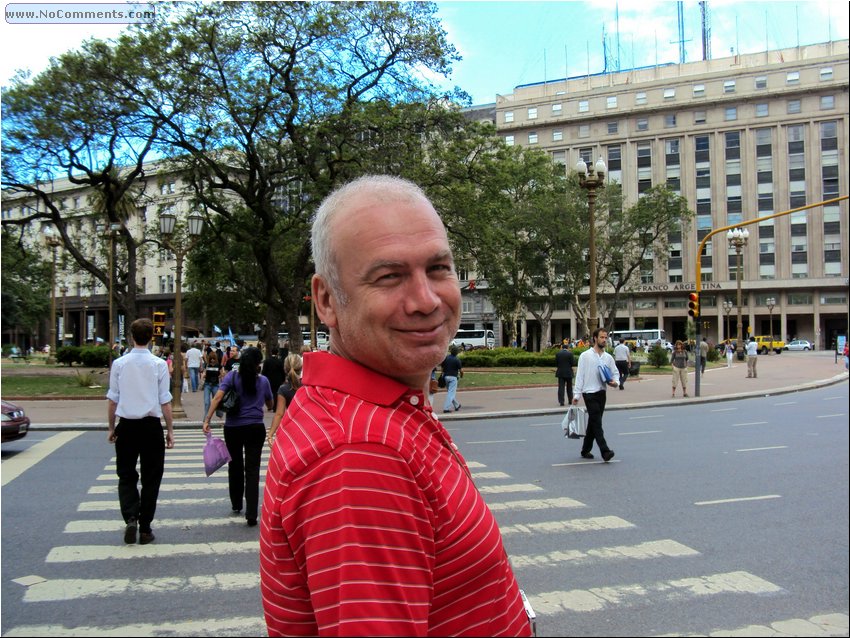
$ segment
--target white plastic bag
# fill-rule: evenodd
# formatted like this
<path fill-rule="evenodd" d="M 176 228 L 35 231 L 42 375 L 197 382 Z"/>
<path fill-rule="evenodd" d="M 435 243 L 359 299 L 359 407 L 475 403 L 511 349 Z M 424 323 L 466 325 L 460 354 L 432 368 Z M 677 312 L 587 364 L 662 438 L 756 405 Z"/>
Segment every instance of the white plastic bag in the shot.
<path fill-rule="evenodd" d="M 586 434 L 587 426 L 587 413 L 585 408 L 574 405 L 571 405 L 567 410 L 562 422 L 562 428 L 564 432 L 564 436 L 568 438 L 577 439 L 583 438 Z"/>

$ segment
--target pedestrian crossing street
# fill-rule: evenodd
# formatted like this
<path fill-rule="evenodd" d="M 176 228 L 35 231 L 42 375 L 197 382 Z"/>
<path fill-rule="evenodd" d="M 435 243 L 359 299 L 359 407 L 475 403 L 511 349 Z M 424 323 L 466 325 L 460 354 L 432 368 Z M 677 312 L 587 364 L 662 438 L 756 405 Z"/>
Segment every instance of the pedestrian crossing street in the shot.
<path fill-rule="evenodd" d="M 27 617 L 40 619 L 38 623 L 4 628 L 4 636 L 195 636 L 266 635 L 259 594 L 257 528 L 247 528 L 243 518 L 228 516 L 226 467 L 207 479 L 203 469 L 202 452 L 205 438 L 202 434 L 177 430 L 175 450 L 167 452 L 166 465 L 154 528 L 158 540 L 149 546 L 123 545 L 113 459 L 104 467 L 62 532 L 67 542 L 51 548 L 44 559 L 46 578 L 36 574 L 18 580 L 24 591 L 21 604 L 35 608 Z M 745 572 L 695 573 L 688 560 L 700 552 L 672 538 L 645 538 L 636 524 L 610 513 L 589 511 L 587 505 L 573 498 L 547 496 L 546 490 L 537 484 L 514 482 L 510 475 L 471 459 L 469 469 L 500 525 L 517 577 L 536 612 L 540 635 L 552 635 L 553 619 L 569 627 L 569 616 L 657 605 L 679 604 L 729 594 L 746 597 L 783 594 L 782 588 L 757 574 Z M 806 619 L 778 618 L 771 626 L 703 627 L 698 635 L 745 633 L 749 635 L 847 635 L 848 616 L 840 613 Z M 574 569 L 643 564 L 666 560 L 671 572 L 663 580 L 613 582 L 584 589 L 551 585 L 571 582 Z M 577 548 L 523 554 L 511 548 L 536 546 L 527 539 L 565 539 L 557 545 Z M 602 532 L 619 540 L 616 544 L 570 543 L 570 538 L 594 538 Z M 667 628 L 669 635 L 680 635 L 676 626 Z"/>

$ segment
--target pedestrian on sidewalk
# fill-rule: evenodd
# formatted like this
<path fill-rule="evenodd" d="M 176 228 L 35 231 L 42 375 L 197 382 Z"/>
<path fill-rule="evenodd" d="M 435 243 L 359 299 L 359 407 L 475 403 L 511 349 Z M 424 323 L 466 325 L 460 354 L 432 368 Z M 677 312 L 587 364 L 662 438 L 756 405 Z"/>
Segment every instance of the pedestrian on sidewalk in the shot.
<path fill-rule="evenodd" d="M 617 369 L 619 373 L 619 389 L 624 391 L 624 384 L 629 374 L 629 369 L 631 361 L 630 350 L 628 346 L 625 343 L 624 337 L 620 337 L 618 345 L 614 349 L 614 358 Z"/>
<path fill-rule="evenodd" d="M 191 388 L 191 392 L 196 392 L 199 388 L 201 365 L 202 365 L 204 353 L 195 344 L 186 351 L 185 359 L 188 370 Z"/>
<path fill-rule="evenodd" d="M 673 352 L 671 356 L 672 376 L 672 396 L 674 399 L 678 384 L 681 382 L 683 397 L 688 397 L 687 388 L 687 376 L 688 354 L 681 340 L 677 340 L 674 346 Z"/>
<path fill-rule="evenodd" d="M 319 207 L 311 232 L 315 273 L 311 286 L 318 316 L 331 333 L 331 351 L 304 355 L 304 375 L 297 399 L 283 417 L 268 464 L 260 539 L 261 591 L 269 635 L 425 636 L 430 635 L 531 636 L 531 630 L 496 521 L 474 484 L 465 461 L 426 400 L 430 372 L 443 358 L 460 321 L 460 289 L 444 224 L 423 192 L 409 181 L 387 176 L 366 176 L 332 193 Z"/>
<path fill-rule="evenodd" d="M 727 368 L 732 368 L 735 350 L 730 339 L 727 338 L 725 345 L 725 353 L 727 364 Z"/>
<path fill-rule="evenodd" d="M 556 354 L 556 376 L 558 380 L 558 390 L 557 397 L 560 406 L 565 406 L 565 389 L 570 406 L 573 401 L 573 379 L 574 355 L 565 339 L 562 343 L 561 349 Z"/>
<path fill-rule="evenodd" d="M 747 378 L 757 378 L 758 345 L 754 337 L 751 337 L 746 346 L 747 362 Z"/>
<path fill-rule="evenodd" d="M 707 337 L 703 337 L 701 343 L 699 344 L 700 364 L 700 373 L 704 374 L 706 367 L 707 357 L 708 359 L 709 345 L 706 338 Z"/>
<path fill-rule="evenodd" d="M 217 392 L 220 384 L 220 369 L 218 356 L 215 350 L 210 349 L 205 356 L 206 358 L 204 370 L 203 388 L 204 394 L 204 414 L 208 414 L 213 395 L 214 397 Z"/>
<path fill-rule="evenodd" d="M 153 335 L 153 322 L 149 319 L 142 318 L 134 321 L 129 328 L 135 346 L 128 354 L 115 360 L 112 364 L 108 394 L 108 442 L 115 444 L 119 502 L 125 524 L 124 543 L 131 544 L 138 542 L 143 545 L 151 543 L 155 539 L 151 526 L 155 513 L 159 490 L 164 470 L 165 448 L 172 449 L 174 442 L 169 371 L 165 361 L 153 355 L 147 347 Z M 165 418 L 166 430 L 164 435 L 161 418 Z M 137 487 L 141 474 L 141 494 Z M 137 461 L 140 466 L 140 473 L 136 471 Z"/>
<path fill-rule="evenodd" d="M 463 377 L 462 363 L 458 356 L 459 350 L 457 346 L 452 345 L 450 349 L 450 354 L 446 356 L 441 365 L 441 370 L 445 379 L 447 395 L 444 402 L 443 413 L 449 413 L 452 411 L 459 411 L 462 406 L 456 399 L 456 395 L 459 378 Z"/>
<path fill-rule="evenodd" d="M 278 387 L 275 407 L 275 411 L 267 437 L 268 442 L 271 447 L 281 420 L 287 408 L 291 403 L 294 398 L 296 392 L 301 386 L 301 382 L 303 362 L 301 355 L 294 353 L 288 355 L 283 365 L 283 381 Z"/>
<path fill-rule="evenodd" d="M 608 462 L 614 455 L 614 451 L 609 448 L 604 436 L 602 421 L 607 398 L 607 386 L 618 387 L 617 376 L 618 372 L 613 358 L 605 349 L 607 341 L 607 331 L 598 327 L 593 333 L 591 339 L 592 347 L 580 354 L 575 384 L 575 397 L 572 403 L 577 404 L 580 396 L 584 399 L 588 417 L 587 430 L 581 452 L 582 458 L 593 459 L 592 448 L 595 440 L 604 461 Z M 602 368 L 607 368 L 607 376 Z"/>

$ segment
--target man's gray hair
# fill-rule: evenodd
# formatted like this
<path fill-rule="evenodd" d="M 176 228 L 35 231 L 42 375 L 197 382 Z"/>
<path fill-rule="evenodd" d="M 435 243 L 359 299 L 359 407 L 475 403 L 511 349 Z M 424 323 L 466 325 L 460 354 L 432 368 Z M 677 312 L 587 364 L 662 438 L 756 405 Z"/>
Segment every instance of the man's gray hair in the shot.
<path fill-rule="evenodd" d="M 342 288 L 339 267 L 333 252 L 331 232 L 333 221 L 338 215 L 351 213 L 349 204 L 365 195 L 369 201 L 376 203 L 399 202 L 410 202 L 418 200 L 430 201 L 422 189 L 413 182 L 399 177 L 384 175 L 368 175 L 356 179 L 340 187 L 327 196 L 319 207 L 313 221 L 311 241 L 315 272 L 325 280 L 340 303 L 346 305 L 349 301 Z"/>

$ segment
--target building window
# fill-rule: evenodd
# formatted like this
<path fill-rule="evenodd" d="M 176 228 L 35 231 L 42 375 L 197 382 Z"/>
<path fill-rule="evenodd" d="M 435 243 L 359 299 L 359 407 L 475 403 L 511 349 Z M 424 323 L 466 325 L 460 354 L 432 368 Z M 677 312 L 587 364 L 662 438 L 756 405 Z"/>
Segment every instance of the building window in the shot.
<path fill-rule="evenodd" d="M 566 165 L 566 152 L 562 150 L 563 151 L 554 151 L 552 154 L 553 162 L 559 164 Z"/>
<path fill-rule="evenodd" d="M 645 92 L 637 92 L 635 95 L 635 104 L 638 105 L 642 105 L 647 103 L 647 96 Z"/>
<path fill-rule="evenodd" d="M 676 127 L 676 114 L 666 114 L 664 120 L 664 126 L 667 128 Z"/>
<path fill-rule="evenodd" d="M 529 120 L 537 119 L 538 113 L 538 112 L 536 107 L 529 107 L 527 110 L 527 116 Z"/>
<path fill-rule="evenodd" d="M 835 105 L 834 99 L 834 95 L 830 95 L 826 96 L 822 96 L 820 99 L 820 106 L 821 110 L 826 110 L 833 109 Z"/>
<path fill-rule="evenodd" d="M 606 106 L 608 109 L 612 109 L 617 108 L 617 96 L 609 96 L 606 100 Z"/>
<path fill-rule="evenodd" d="M 675 98 L 675 88 L 665 88 L 663 92 L 663 98 L 666 100 L 670 100 Z"/>
<path fill-rule="evenodd" d="M 703 97 L 705 94 L 705 88 L 704 84 L 693 85 L 693 97 Z"/>
<path fill-rule="evenodd" d="M 765 117 L 769 115 L 769 107 L 768 103 L 759 103 L 761 104 L 756 104 L 755 109 L 755 113 L 756 117 Z"/>
<path fill-rule="evenodd" d="M 754 83 L 754 87 L 756 90 L 767 89 L 767 76 L 760 76 L 755 78 Z"/>
<path fill-rule="evenodd" d="M 562 141 L 563 139 L 563 131 L 560 129 L 556 130 L 553 130 L 552 137 L 552 141 Z"/>
<path fill-rule="evenodd" d="M 505 144 L 509 146 L 513 146 L 515 143 L 515 139 L 513 135 L 508 135 L 504 137 L 505 143 Z"/>
<path fill-rule="evenodd" d="M 648 119 L 646 118 L 640 118 L 636 120 L 636 127 L 638 131 L 644 131 L 648 130 Z"/>
<path fill-rule="evenodd" d="M 579 126 L 578 137 L 581 138 L 586 138 L 590 136 L 590 126 L 588 125 L 581 125 Z"/>
<path fill-rule="evenodd" d="M 589 101 L 587 100 L 581 100 L 578 104 L 578 112 L 580 113 L 584 113 L 589 111 Z"/>
<path fill-rule="evenodd" d="M 820 69 L 820 81 L 833 80 L 833 71 L 832 67 L 827 67 Z"/>
<path fill-rule="evenodd" d="M 799 84 L 799 71 L 789 71 L 786 76 L 786 84 L 790 85 L 794 85 Z"/>
<path fill-rule="evenodd" d="M 514 122 L 514 115 L 513 111 L 508 111 L 504 112 L 504 122 L 506 123 L 510 123 Z"/>
<path fill-rule="evenodd" d="M 704 124 L 706 121 L 706 110 L 698 110 L 694 112 L 694 124 Z"/>
<path fill-rule="evenodd" d="M 536 132 L 532 132 L 528 134 L 528 144 L 537 144 L 538 142 L 538 135 Z"/>
<path fill-rule="evenodd" d="M 579 148 L 579 156 L 581 160 L 588 164 L 589 164 L 594 160 L 592 159 L 593 153 L 593 148 L 589 147 Z"/>
<path fill-rule="evenodd" d="M 471 314 L 474 310 L 474 302 L 470 300 L 468 301 L 464 300 L 462 303 L 462 314 Z"/>
<path fill-rule="evenodd" d="M 733 121 L 737 119 L 737 107 L 729 107 L 725 109 L 725 121 Z"/>
<path fill-rule="evenodd" d="M 552 104 L 552 114 L 555 115 L 560 115 L 562 112 L 562 103 Z"/>
<path fill-rule="evenodd" d="M 792 114 L 796 114 L 801 112 L 801 99 L 795 99 L 793 100 L 788 100 L 787 105 L 787 113 Z"/>
<path fill-rule="evenodd" d="M 736 88 L 736 80 L 728 80 L 724 82 L 724 93 L 734 93 Z"/>
<path fill-rule="evenodd" d="M 612 122 L 608 122 L 607 124 L 607 128 L 608 134 L 617 134 L 618 132 L 618 123 L 619 122 L 616 121 Z"/>

